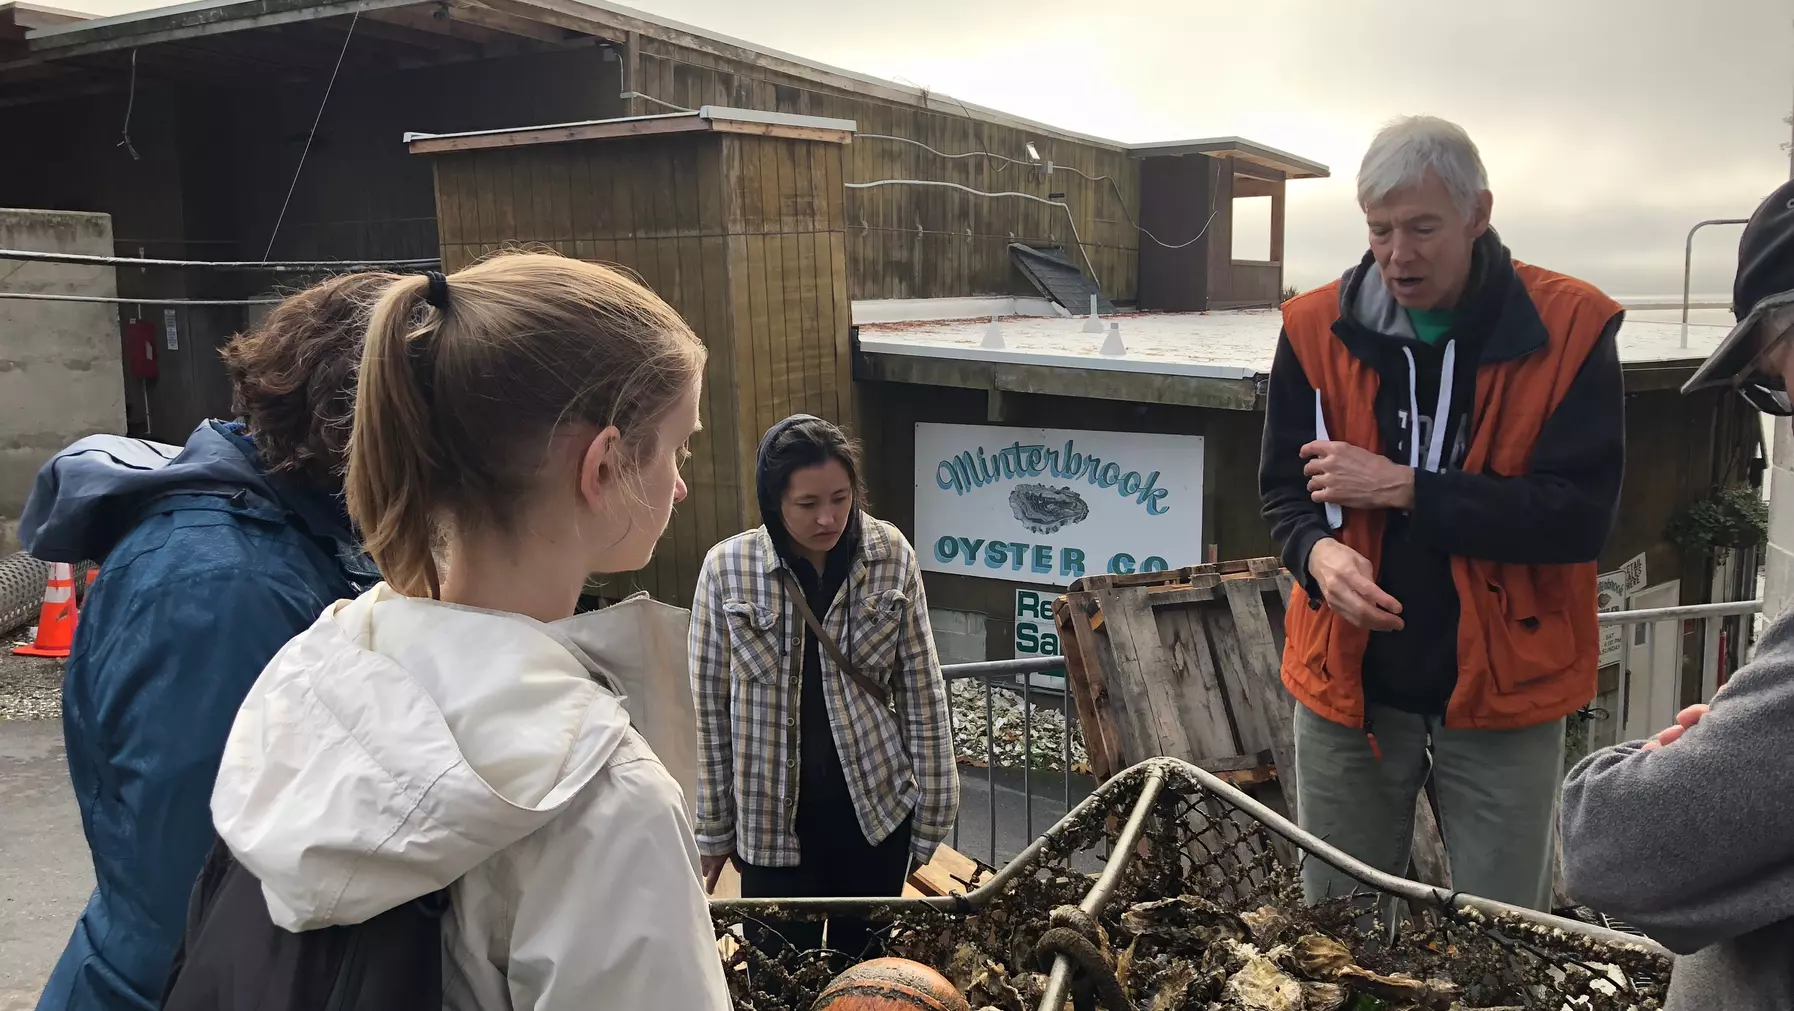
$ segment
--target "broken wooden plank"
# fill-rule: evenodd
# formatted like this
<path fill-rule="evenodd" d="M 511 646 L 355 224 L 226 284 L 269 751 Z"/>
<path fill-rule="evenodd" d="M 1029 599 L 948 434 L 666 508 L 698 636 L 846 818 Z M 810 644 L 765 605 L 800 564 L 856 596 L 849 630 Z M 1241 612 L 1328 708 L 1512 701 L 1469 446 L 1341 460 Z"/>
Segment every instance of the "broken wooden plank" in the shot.
<path fill-rule="evenodd" d="M 1096 609 L 1096 599 L 1089 593 L 1072 593 L 1058 599 L 1054 604 L 1055 622 L 1067 660 L 1067 670 L 1094 775 L 1102 782 L 1123 768 L 1124 755 L 1132 752 L 1133 746 L 1123 731 L 1126 724 L 1125 711 L 1117 712 L 1119 702 L 1110 690 L 1092 614 Z"/>
<path fill-rule="evenodd" d="M 1224 587 L 1231 614 L 1234 637 L 1240 659 L 1245 666 L 1246 693 L 1253 719 L 1261 721 L 1274 760 L 1281 768 L 1295 769 L 1294 701 L 1281 682 L 1281 649 L 1276 630 L 1266 609 L 1262 580 L 1228 581 Z M 1285 790 L 1285 801 L 1293 818 L 1298 807 L 1292 787 Z"/>
<path fill-rule="evenodd" d="M 1204 619 L 1205 607 L 1154 609 L 1153 614 L 1179 675 L 1178 690 L 1179 716 L 1189 735 L 1192 752 L 1186 758 L 1194 759 L 1259 750 L 1244 743 L 1237 731 L 1228 702 L 1228 687 L 1222 682 Z"/>
<path fill-rule="evenodd" d="M 1142 754 L 1130 756 L 1130 764 L 1151 756 L 1167 756 L 1187 759 L 1196 755 L 1191 749 L 1191 733 L 1182 723 L 1177 695 L 1182 673 L 1163 641 L 1152 609 L 1146 605 L 1144 588 L 1115 586 L 1101 588 L 1096 595 L 1105 617 L 1115 664 L 1112 681 L 1122 687 L 1137 739 L 1147 750 Z"/>
<path fill-rule="evenodd" d="M 912 871 L 908 879 L 908 889 L 924 896 L 938 896 L 969 893 L 991 875 L 974 860 L 960 853 L 943 843 L 937 849 L 929 863 Z"/>

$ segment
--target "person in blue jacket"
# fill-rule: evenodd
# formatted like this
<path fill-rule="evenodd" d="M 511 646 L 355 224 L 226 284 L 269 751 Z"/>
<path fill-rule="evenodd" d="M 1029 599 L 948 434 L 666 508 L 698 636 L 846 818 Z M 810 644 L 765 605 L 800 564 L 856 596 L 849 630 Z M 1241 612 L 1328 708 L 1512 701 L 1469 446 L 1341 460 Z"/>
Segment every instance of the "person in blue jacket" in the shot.
<path fill-rule="evenodd" d="M 360 548 L 343 505 L 341 486 L 355 387 L 355 372 L 369 309 L 394 274 L 364 273 L 338 277 L 284 300 L 260 327 L 234 338 L 223 354 L 242 422 L 204 421 L 182 449 L 102 434 L 75 443 L 43 466 L 22 515 L 19 538 L 33 555 L 49 561 L 99 561 L 64 675 L 63 722 L 69 769 L 93 863 L 96 887 L 39 1001 L 39 1011 L 150 1011 L 160 1006 L 170 965 L 182 935 L 191 888 L 214 837 L 209 802 L 227 733 L 247 691 L 276 652 L 337 599 L 355 597 L 379 578 Z"/>

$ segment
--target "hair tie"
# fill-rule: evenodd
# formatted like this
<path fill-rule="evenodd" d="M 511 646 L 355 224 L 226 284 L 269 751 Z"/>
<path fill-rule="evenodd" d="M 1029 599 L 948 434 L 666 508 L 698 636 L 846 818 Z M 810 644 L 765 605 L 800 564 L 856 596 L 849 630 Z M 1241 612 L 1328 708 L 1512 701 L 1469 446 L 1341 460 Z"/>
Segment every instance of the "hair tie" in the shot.
<path fill-rule="evenodd" d="M 431 270 L 425 272 L 427 283 L 425 300 L 440 311 L 447 311 L 449 304 L 449 295 L 446 275 L 439 271 Z"/>

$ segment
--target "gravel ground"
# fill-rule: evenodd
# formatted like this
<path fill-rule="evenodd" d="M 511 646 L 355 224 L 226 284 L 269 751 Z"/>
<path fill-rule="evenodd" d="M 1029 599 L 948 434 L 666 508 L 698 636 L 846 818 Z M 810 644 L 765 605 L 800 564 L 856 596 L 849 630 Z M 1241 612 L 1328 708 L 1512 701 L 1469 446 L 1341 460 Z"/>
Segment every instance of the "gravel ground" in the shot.
<path fill-rule="evenodd" d="M 55 720 L 60 718 L 63 660 L 13 656 L 13 646 L 29 642 L 25 636 L 26 628 L 11 635 L 0 637 L 0 720 Z"/>

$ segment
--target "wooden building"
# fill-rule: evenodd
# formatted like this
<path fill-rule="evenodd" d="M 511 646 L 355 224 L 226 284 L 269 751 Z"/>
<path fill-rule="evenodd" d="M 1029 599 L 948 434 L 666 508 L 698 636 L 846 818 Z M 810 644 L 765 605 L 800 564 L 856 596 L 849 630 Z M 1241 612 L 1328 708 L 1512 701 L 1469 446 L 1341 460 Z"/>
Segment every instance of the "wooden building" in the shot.
<path fill-rule="evenodd" d="M 641 583 L 674 600 L 688 593 L 706 540 L 754 520 L 751 481 L 742 479 L 759 431 L 792 409 L 852 421 L 848 334 L 852 302 L 1039 294 L 1015 262 L 1017 247 L 1055 255 L 1112 304 L 1181 308 L 1275 303 L 1283 280 L 1278 262 L 1232 262 L 1233 197 L 1264 196 L 1276 226 L 1264 248 L 1280 251 L 1283 183 L 1327 174 L 1323 166 L 1238 138 L 1138 147 L 1068 131 L 600 3 L 571 0 L 234 0 L 89 20 L 19 4 L 0 5 L 0 131 L 35 155 L 0 161 L 0 205 L 109 212 L 120 256 L 219 260 L 406 259 L 440 256 L 450 268 L 500 246 L 533 243 L 631 268 L 687 314 L 715 349 L 711 411 L 718 447 L 699 486 L 718 495 L 714 518 L 681 517 L 672 547 Z M 254 305 L 171 305 L 180 340 L 164 354 L 159 379 L 126 379 L 131 430 L 172 442 L 231 405 L 216 348 L 261 311 Z M 220 301 L 268 296 L 266 273 L 121 268 L 119 296 Z M 162 320 L 157 306 L 123 305 L 119 319 Z"/>
<path fill-rule="evenodd" d="M 687 472 L 690 497 L 675 513 L 667 538 L 638 584 L 669 600 L 688 602 L 704 555 L 716 542 L 758 523 L 754 460 L 760 436 L 775 422 L 796 412 L 843 420 L 854 415 L 842 158 L 854 126 L 848 121 L 722 110 L 556 128 L 414 139 L 409 148 L 433 162 L 445 270 L 520 240 L 577 258 L 625 265 L 688 319 L 709 350 L 700 431 Z M 610 596 L 634 587 L 608 586 Z"/>
<path fill-rule="evenodd" d="M 1025 599 L 1060 584 L 1075 567 L 1168 566 L 1272 551 L 1258 508 L 1255 469 L 1274 318 L 1251 310 L 1280 300 L 1286 184 L 1327 175 L 1326 166 L 1237 137 L 1129 145 L 1054 127 L 591 0 L 228 0 L 91 20 L 21 4 L 0 4 L 0 135 L 32 157 L 0 159 L 0 205 L 110 213 L 118 255 L 225 260 L 441 257 L 450 269 L 492 249 L 529 242 L 632 269 L 686 315 L 713 351 L 693 491 L 653 569 L 607 585 L 607 593 L 638 585 L 683 603 L 708 545 L 757 521 L 750 470 L 758 433 L 798 409 L 852 424 L 867 441 L 875 510 L 901 526 L 929 562 L 928 586 L 944 653 L 954 660 L 1011 656 Z M 1650 331 L 1628 327 L 1627 387 L 1633 459 L 1606 566 L 1649 569 L 1649 587 L 1688 603 L 1733 595 L 1754 564 L 1724 568 L 1677 550 L 1663 535 L 1670 516 L 1716 489 L 1750 481 L 1759 454 L 1755 425 L 1732 399 L 1675 395 L 1695 353 L 1654 350 Z M 182 340 L 155 381 L 127 380 L 131 429 L 171 441 L 230 405 L 216 347 L 254 318 L 255 306 L 174 306 Z M 266 273 L 120 268 L 121 297 L 232 300 L 269 293 Z M 990 476 L 1008 497 L 979 505 L 979 522 L 1021 523 L 1035 534 L 942 533 L 919 505 L 931 481 L 971 504 Z M 1104 354 L 1063 293 L 1017 265 L 1023 251 L 1121 310 L 1120 353 Z M 917 468 L 917 447 L 956 440 L 998 455 Z M 1246 200 L 1263 204 L 1261 251 L 1242 254 Z M 1052 538 L 1098 525 L 1108 539 L 1054 548 Z M 1021 445 L 1042 431 L 1066 438 L 1063 446 Z"/>
<path fill-rule="evenodd" d="M 856 300 L 1035 293 L 1011 263 L 1011 243 L 1062 249 L 1116 302 L 1189 308 L 1275 301 L 1282 270 L 1261 264 L 1230 269 L 1233 180 L 1269 195 L 1285 181 L 1326 174 L 1322 166 L 1244 141 L 1190 142 L 1163 149 L 1130 147 L 778 52 L 597 0 L 225 0 L 89 20 L 23 3 L 0 3 L 0 136 L 29 158 L 0 158 L 0 206 L 110 213 L 119 255 L 216 260 L 410 258 L 436 256 L 441 244 L 430 166 L 399 143 L 405 133 L 441 134 L 641 116 L 710 106 L 855 121 L 857 140 L 843 153 L 843 230 L 849 290 Z M 254 307 L 178 306 L 180 341 L 153 382 L 127 381 L 133 430 L 179 440 L 201 419 L 228 409 L 228 388 L 215 354 L 219 342 L 254 318 Z M 119 271 L 120 295 L 225 300 L 267 294 L 268 275 L 146 268 Z M 1140 292 L 1140 233 L 1135 223 L 1176 244 L 1202 234 L 1177 263 L 1153 265 L 1158 295 Z M 1142 175 L 1163 164 L 1217 181 L 1199 200 L 1142 193 Z"/>

